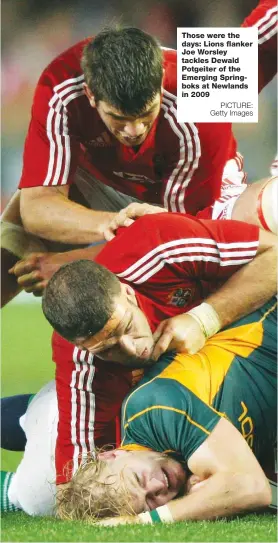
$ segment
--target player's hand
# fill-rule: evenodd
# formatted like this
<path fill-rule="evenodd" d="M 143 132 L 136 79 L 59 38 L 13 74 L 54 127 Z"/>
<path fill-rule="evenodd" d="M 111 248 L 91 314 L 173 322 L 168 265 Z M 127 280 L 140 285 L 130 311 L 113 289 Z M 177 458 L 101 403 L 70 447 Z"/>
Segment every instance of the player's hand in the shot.
<path fill-rule="evenodd" d="M 17 262 L 9 271 L 10 274 L 14 274 L 16 276 L 18 284 L 28 293 L 32 293 L 36 296 L 42 296 L 44 288 L 47 286 L 48 281 L 57 270 L 63 263 L 61 259 L 63 253 L 32 253 L 27 257 Z"/>
<path fill-rule="evenodd" d="M 139 203 L 135 202 L 130 204 L 119 212 L 105 229 L 103 233 L 106 240 L 109 241 L 115 237 L 117 229 L 124 226 L 127 227 L 133 223 L 135 219 L 143 216 L 147 214 L 152 214 L 164 212 L 168 211 L 164 208 L 144 203 Z"/>
<path fill-rule="evenodd" d="M 151 358 L 156 361 L 164 352 L 169 351 L 185 352 L 189 354 L 194 354 L 200 350 L 204 345 L 206 341 L 203 331 L 197 321 L 190 315 L 182 314 L 163 321 L 160 323 L 153 336 L 155 343 Z"/>
<path fill-rule="evenodd" d="M 117 517 L 105 518 L 101 520 L 96 522 L 97 525 L 104 526 L 109 526 L 111 527 L 119 525 L 128 524 L 136 524 L 140 523 L 140 519 L 137 515 L 131 516 L 121 516 Z"/>

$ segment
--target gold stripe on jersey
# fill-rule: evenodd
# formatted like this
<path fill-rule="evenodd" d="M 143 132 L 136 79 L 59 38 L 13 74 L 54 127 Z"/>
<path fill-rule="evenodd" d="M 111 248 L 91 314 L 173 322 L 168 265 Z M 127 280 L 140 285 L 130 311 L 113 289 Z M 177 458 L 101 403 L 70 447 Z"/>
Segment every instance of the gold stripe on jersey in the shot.
<path fill-rule="evenodd" d="M 131 444 L 123 445 L 121 444 L 119 448 L 122 450 L 135 451 L 143 451 L 152 452 L 155 450 L 135 443 L 129 443 Z M 172 449 L 168 449 L 160 452 L 163 454 L 177 454 L 177 451 L 176 451 Z"/>
<path fill-rule="evenodd" d="M 197 397 L 207 404 L 211 405 L 215 396 L 219 390 L 232 363 L 236 355 L 246 358 L 257 348 L 262 344 L 263 338 L 263 327 L 262 323 L 263 317 L 261 321 L 244 325 L 221 332 L 209 339 L 200 352 L 193 355 L 182 353 L 177 354 L 174 359 L 156 378 L 161 378 L 172 379 L 176 381 L 193 392 Z"/>
<path fill-rule="evenodd" d="M 151 448 L 136 444 L 137 443 L 132 443 L 127 445 L 122 445 L 122 443 L 120 447 L 119 447 L 120 449 L 129 450 L 134 451 L 132 450 L 139 451 L 154 451 Z"/>
<path fill-rule="evenodd" d="M 130 400 L 134 394 L 135 394 L 140 390 L 154 381 L 157 377 L 156 375 L 155 377 L 139 386 L 134 389 L 133 392 L 130 393 L 126 401 L 125 402 L 124 408 L 122 416 L 122 423 L 125 423 L 126 419 L 126 412 L 127 406 Z"/>
<path fill-rule="evenodd" d="M 129 424 L 137 418 L 147 413 L 148 412 L 155 410 L 162 410 L 175 412 L 182 415 L 186 417 L 189 422 L 200 429 L 201 430 L 208 435 L 210 435 L 210 431 L 209 431 L 190 417 L 186 411 L 165 405 L 157 405 L 150 407 L 143 410 L 137 413 L 128 419 L 125 425 L 124 426 L 124 430 L 128 429 Z"/>

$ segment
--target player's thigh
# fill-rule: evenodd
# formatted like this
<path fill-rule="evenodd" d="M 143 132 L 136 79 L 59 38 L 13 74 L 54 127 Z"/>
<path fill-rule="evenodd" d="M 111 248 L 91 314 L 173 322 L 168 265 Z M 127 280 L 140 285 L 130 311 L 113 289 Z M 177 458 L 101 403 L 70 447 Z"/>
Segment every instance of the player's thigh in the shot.
<path fill-rule="evenodd" d="M 100 211 L 111 211 L 115 212 L 119 211 L 127 206 L 131 203 L 136 202 L 142 203 L 142 201 L 136 198 L 120 192 L 112 187 L 106 185 L 95 178 L 88 172 L 78 167 L 74 182 L 77 190 L 72 187 L 70 193 L 70 198 L 92 209 Z"/>

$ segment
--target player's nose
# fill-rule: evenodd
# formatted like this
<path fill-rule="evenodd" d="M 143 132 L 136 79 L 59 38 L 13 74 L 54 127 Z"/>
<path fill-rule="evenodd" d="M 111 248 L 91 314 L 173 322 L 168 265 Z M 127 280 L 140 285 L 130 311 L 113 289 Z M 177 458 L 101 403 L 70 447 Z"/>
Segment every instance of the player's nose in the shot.
<path fill-rule="evenodd" d="M 127 334 L 122 336 L 121 336 L 118 341 L 118 343 L 121 348 L 127 355 L 134 356 L 136 355 L 136 347 L 132 338 L 130 338 Z"/>
<path fill-rule="evenodd" d="M 142 135 L 144 133 L 145 129 L 144 125 L 143 123 L 139 121 L 135 122 L 129 122 L 125 124 L 124 131 L 126 136 L 131 137 L 138 137 Z"/>
<path fill-rule="evenodd" d="M 154 477 L 151 477 L 147 475 L 145 475 L 143 479 L 144 481 L 144 487 L 146 491 L 146 493 L 150 496 L 157 496 L 157 495 L 165 490 L 165 482 Z"/>

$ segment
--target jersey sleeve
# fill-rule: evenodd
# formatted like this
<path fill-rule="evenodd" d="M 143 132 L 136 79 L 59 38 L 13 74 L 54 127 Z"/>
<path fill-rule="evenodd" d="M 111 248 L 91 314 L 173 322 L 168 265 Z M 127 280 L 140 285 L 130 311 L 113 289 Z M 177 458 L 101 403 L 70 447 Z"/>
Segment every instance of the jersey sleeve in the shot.
<path fill-rule="evenodd" d="M 257 6 L 243 22 L 242 27 L 256 27 L 258 30 L 258 87 L 259 93 L 273 78 L 277 72 L 277 19 L 278 9 L 276 0 L 260 0 Z"/>
<path fill-rule="evenodd" d="M 119 412 L 123 400 L 131 386 L 131 374 L 124 369 L 114 364 L 113 366 L 98 360 L 87 351 L 79 349 L 62 338 L 54 332 L 52 341 L 53 353 L 53 359 L 56 364 L 56 382 L 59 417 L 55 455 L 56 475 L 57 485 L 67 482 L 78 467 L 81 461 L 85 460 L 90 454 L 94 454 L 95 448 L 110 444 L 115 444 L 116 434 L 116 418 Z"/>
<path fill-rule="evenodd" d="M 236 221 L 223 221 L 199 220 L 194 217 L 177 213 L 162 213 L 155 215 L 147 215 L 137 220 L 130 227 L 121 229 L 119 233 L 103 250 L 97 258 L 100 263 L 106 266 L 122 280 L 138 286 L 144 286 L 146 293 L 150 293 L 156 289 L 182 278 L 217 282 L 227 279 L 243 265 L 248 263 L 255 257 L 259 242 L 259 227 Z"/>
<path fill-rule="evenodd" d="M 122 445 L 124 447 L 139 445 L 160 452 L 172 453 L 180 457 L 187 462 L 190 457 L 208 437 L 219 421 L 222 415 L 201 400 L 191 391 L 174 380 L 158 378 L 144 386 L 139 387 L 126 401 L 123 411 L 122 426 L 123 436 Z"/>
<path fill-rule="evenodd" d="M 31 114 L 31 118 L 24 148 L 22 177 L 18 188 L 41 186 L 53 186 L 70 184 L 73 180 L 77 165 L 80 149 L 80 145 L 76 136 L 73 117 L 71 109 L 73 99 L 79 100 L 83 93 L 83 76 L 68 80 L 75 82 L 67 84 L 67 79 L 64 83 L 55 86 L 51 78 L 46 71 L 41 77 L 37 86 L 34 97 Z"/>
<path fill-rule="evenodd" d="M 220 196 L 223 173 L 227 161 L 236 155 L 236 143 L 232 134 L 230 123 L 203 123 L 196 125 L 192 123 L 180 123 L 175 132 L 176 141 L 174 145 L 169 145 L 169 155 L 166 161 L 168 166 L 163 179 L 163 187 L 162 202 L 165 208 L 173 212 L 189 213 L 194 215 L 200 210 L 210 205 Z"/>

